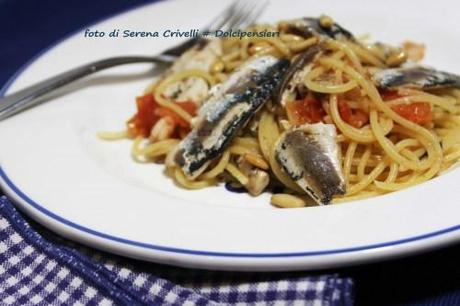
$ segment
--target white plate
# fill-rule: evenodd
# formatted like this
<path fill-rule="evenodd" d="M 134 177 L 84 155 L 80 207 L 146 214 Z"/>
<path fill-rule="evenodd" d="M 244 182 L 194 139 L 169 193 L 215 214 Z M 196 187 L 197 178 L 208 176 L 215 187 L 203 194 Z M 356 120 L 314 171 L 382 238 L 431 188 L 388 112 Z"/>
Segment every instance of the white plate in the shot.
<path fill-rule="evenodd" d="M 406 190 L 367 200 L 333 206 L 283 210 L 270 207 L 268 194 L 253 199 L 245 194 L 228 193 L 223 187 L 194 191 L 181 190 L 163 175 L 161 165 L 137 164 L 130 159 L 130 141 L 104 142 L 96 138 L 96 131 L 122 129 L 125 121 L 135 110 L 134 99 L 149 82 L 149 65 L 131 65 L 110 70 L 83 81 L 86 86 L 0 123 L 0 166 L 1 185 L 21 209 L 38 221 L 60 234 L 97 248 L 131 257 L 182 266 L 215 269 L 256 270 L 286 270 L 327 268 L 378 260 L 435 248 L 457 241 L 460 237 L 460 210 L 458 191 L 459 169 L 423 184 Z M 396 2 L 344 1 L 296 1 L 273 1 L 262 19 L 269 21 L 305 15 L 329 14 L 354 33 L 370 33 L 378 40 L 396 43 L 408 38 L 428 44 L 427 63 L 452 72 L 460 73 L 459 5 L 450 1 L 400 1 Z M 171 39 L 152 38 L 124 39 L 88 39 L 79 32 L 44 52 L 15 76 L 7 91 L 12 91 L 72 67 L 100 58 L 117 55 L 154 53 L 177 42 Z M 138 8 L 88 28 L 109 31 L 116 28 L 144 31 L 195 28 L 206 23 L 223 5 L 219 0 L 163 2 Z"/>

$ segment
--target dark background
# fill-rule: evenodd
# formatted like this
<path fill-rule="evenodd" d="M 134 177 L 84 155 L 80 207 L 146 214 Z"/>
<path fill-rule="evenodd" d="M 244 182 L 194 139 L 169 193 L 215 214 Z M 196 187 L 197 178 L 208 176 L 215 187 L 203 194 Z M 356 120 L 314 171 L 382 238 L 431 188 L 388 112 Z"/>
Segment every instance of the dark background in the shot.
<path fill-rule="evenodd" d="M 0 0 L 0 85 L 4 84 L 12 74 L 28 60 L 51 44 L 83 27 L 131 8 L 158 1 L 157 0 L 62 0 Z"/>
<path fill-rule="evenodd" d="M 4 84 L 18 69 L 39 52 L 60 39 L 88 25 L 127 9 L 156 1 L 152 0 L 64 0 L 0 0 L 0 85 Z M 455 246 L 443 250 L 393 261 L 332 271 L 352 276 L 355 280 L 356 296 L 357 305 L 460 305 L 460 246 Z M 417 216 L 408 216 L 408 222 L 413 218 Z"/>

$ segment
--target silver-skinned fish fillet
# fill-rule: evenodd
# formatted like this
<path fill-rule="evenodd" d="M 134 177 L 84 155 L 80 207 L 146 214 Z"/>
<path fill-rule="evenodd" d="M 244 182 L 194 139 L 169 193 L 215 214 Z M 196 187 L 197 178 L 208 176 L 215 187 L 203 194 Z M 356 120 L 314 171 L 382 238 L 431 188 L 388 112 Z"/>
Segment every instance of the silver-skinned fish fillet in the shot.
<path fill-rule="evenodd" d="M 350 32 L 335 22 L 327 26 L 321 24 L 320 18 L 308 17 L 301 18 L 285 21 L 284 23 L 288 25 L 289 27 L 288 31 L 294 34 L 307 38 L 314 36 L 320 36 L 335 39 L 351 40 L 354 41 L 355 39 L 351 32 Z"/>
<path fill-rule="evenodd" d="M 296 100 L 298 96 L 304 94 L 308 90 L 305 86 L 303 81 L 312 68 L 315 60 L 323 53 L 324 47 L 322 44 L 318 44 L 309 48 L 295 59 L 287 71 L 285 76 L 282 82 L 276 95 L 276 102 L 285 107 L 287 102 Z"/>
<path fill-rule="evenodd" d="M 330 124 L 317 123 L 315 124 L 305 124 L 283 133 L 276 144 L 275 153 L 275 157 L 285 173 L 320 205 L 330 204 L 333 196 L 345 194 L 346 190 L 346 186 L 339 162 L 339 153 L 336 138 L 336 129 L 334 125 Z"/>
<path fill-rule="evenodd" d="M 460 88 L 460 76 L 450 73 L 440 71 L 425 67 L 416 66 L 412 67 L 409 67 L 381 70 L 372 76 L 373 80 L 379 88 L 390 89 L 401 87 L 405 87 L 421 89 L 450 88 Z"/>
<path fill-rule="evenodd" d="M 254 59 L 244 64 L 222 84 L 215 87 L 211 91 L 211 95 L 200 109 L 192 130 L 180 143 L 174 158 L 176 164 L 182 169 L 186 176 L 194 178 L 201 174 L 209 164 L 223 153 L 239 130 L 244 127 L 249 120 L 255 113 L 271 96 L 280 83 L 289 65 L 289 60 L 279 59 L 272 56 L 262 56 Z"/>

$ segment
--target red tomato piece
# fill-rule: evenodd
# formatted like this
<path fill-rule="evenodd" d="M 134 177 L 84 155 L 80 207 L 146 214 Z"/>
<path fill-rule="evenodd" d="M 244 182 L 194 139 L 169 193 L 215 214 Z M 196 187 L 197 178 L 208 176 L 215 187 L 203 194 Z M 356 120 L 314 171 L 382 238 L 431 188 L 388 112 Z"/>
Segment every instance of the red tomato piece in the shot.
<path fill-rule="evenodd" d="M 161 117 L 169 117 L 180 127 L 189 129 L 190 128 L 189 124 L 173 111 L 167 108 L 159 106 L 155 100 L 153 94 L 151 93 L 136 98 L 137 112 L 127 123 L 128 131 L 132 136 L 136 137 L 138 136 L 149 137 L 152 128 Z M 178 105 L 191 115 L 194 115 L 196 111 L 196 106 L 194 102 L 190 101 L 186 101 L 184 102 L 177 102 Z"/>
<path fill-rule="evenodd" d="M 415 103 L 396 105 L 392 106 L 392 109 L 401 116 L 408 120 L 418 124 L 424 124 L 428 123 L 432 121 L 432 112 L 429 103 L 423 102 L 413 102 Z"/>
<path fill-rule="evenodd" d="M 320 102 L 312 97 L 308 96 L 302 100 L 298 100 L 286 103 L 286 108 L 290 121 L 295 125 L 300 125 L 306 123 L 317 123 L 322 121 L 322 119 L 326 114 Z"/>
<path fill-rule="evenodd" d="M 385 90 L 380 93 L 382 97 L 383 100 L 386 101 L 397 99 L 401 97 L 403 97 L 397 92 L 399 91 L 391 90 Z"/>
<path fill-rule="evenodd" d="M 159 118 L 155 113 L 155 111 L 158 107 L 158 106 L 154 99 L 153 94 L 147 94 L 147 95 L 136 97 L 137 112 L 127 123 L 128 131 L 131 135 L 135 137 L 139 136 L 148 137 L 153 126 Z"/>
<path fill-rule="evenodd" d="M 366 124 L 369 120 L 369 118 L 368 114 L 363 111 L 358 109 L 354 110 L 352 110 L 349 106 L 346 101 L 340 100 L 338 100 L 338 109 L 341 117 L 344 121 L 353 126 L 357 128 L 359 128 Z"/>

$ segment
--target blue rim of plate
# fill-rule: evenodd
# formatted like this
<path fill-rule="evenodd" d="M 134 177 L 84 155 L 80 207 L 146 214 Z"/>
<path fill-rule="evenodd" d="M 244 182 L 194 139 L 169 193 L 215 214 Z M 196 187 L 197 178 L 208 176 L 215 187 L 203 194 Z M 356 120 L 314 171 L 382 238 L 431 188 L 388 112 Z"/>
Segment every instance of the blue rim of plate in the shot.
<path fill-rule="evenodd" d="M 460 224 L 436 231 L 431 232 L 424 234 L 402 239 L 374 244 L 345 248 L 325 250 L 285 253 L 239 253 L 208 251 L 177 248 L 145 243 L 114 236 L 97 231 L 78 224 L 59 216 L 48 210 L 34 200 L 30 198 L 13 183 L 0 164 L 0 177 L 11 190 L 20 198 L 29 205 L 55 221 L 79 231 L 101 238 L 123 244 L 159 251 L 172 253 L 194 255 L 240 258 L 268 258 L 301 257 L 339 254 L 370 250 L 395 246 L 428 239 L 454 232 L 460 230 Z M 102 18 L 71 33 L 58 40 L 38 53 L 17 70 L 0 89 L 0 97 L 3 97 L 8 89 L 21 74 L 34 62 L 43 55 L 60 44 L 64 41 L 88 27 L 104 21 L 124 13 L 143 7 L 161 2 L 162 0 L 149 3 L 144 3 Z"/>

